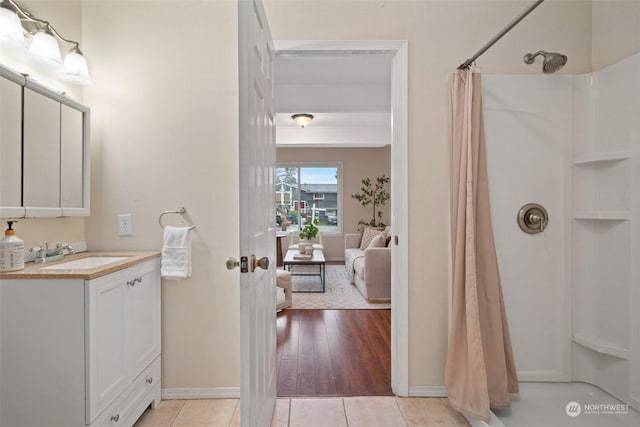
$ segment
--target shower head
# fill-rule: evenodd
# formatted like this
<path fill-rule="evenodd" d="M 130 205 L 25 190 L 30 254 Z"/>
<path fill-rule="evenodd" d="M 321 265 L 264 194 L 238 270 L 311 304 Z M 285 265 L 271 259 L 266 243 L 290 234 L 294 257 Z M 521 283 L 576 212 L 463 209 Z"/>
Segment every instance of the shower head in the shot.
<path fill-rule="evenodd" d="M 539 51 L 533 54 L 529 53 L 524 56 L 524 62 L 527 64 L 532 64 L 537 56 L 542 55 L 544 56 L 543 65 L 543 72 L 548 74 L 553 73 L 561 69 L 567 62 L 567 56 L 559 53 Z"/>

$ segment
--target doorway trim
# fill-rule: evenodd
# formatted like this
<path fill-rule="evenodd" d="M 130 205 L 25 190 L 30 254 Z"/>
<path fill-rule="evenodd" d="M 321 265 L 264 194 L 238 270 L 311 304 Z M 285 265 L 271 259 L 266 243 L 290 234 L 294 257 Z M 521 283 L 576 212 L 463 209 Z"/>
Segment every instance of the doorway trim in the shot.
<path fill-rule="evenodd" d="M 297 53 L 302 54 L 314 52 L 329 53 L 333 52 L 344 53 L 350 52 L 377 53 L 393 53 L 391 80 L 391 118 L 392 122 L 391 149 L 391 219 L 394 249 L 392 253 L 391 292 L 391 386 L 394 393 L 399 396 L 409 396 L 408 368 L 409 364 L 408 311 L 408 41 L 402 40 L 274 40 L 275 53 Z"/>

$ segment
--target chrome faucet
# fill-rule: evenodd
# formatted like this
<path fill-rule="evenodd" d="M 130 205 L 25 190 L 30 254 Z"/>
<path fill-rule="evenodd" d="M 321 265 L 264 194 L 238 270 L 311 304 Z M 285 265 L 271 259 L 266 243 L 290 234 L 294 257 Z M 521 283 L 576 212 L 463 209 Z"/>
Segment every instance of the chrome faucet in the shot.
<path fill-rule="evenodd" d="M 69 244 L 57 243 L 55 249 L 49 252 L 48 256 L 54 255 L 58 255 L 62 253 L 62 251 L 67 250 L 68 255 L 69 254 L 74 254 L 75 252 L 74 248 Z"/>
<path fill-rule="evenodd" d="M 44 243 L 41 247 L 35 247 L 28 250 L 31 252 L 36 252 L 35 261 L 37 263 L 43 263 L 51 261 L 59 260 L 64 258 L 64 251 L 66 250 L 68 254 L 74 254 L 75 252 L 74 248 L 70 245 L 61 243 L 56 244 L 55 248 L 49 249 L 48 243 Z"/>

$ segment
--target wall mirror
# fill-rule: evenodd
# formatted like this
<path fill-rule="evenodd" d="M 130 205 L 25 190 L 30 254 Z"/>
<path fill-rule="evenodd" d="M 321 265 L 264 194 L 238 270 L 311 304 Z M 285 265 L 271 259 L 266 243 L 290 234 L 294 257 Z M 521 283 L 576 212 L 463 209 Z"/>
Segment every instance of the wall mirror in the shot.
<path fill-rule="evenodd" d="M 89 216 L 89 108 L 26 77 L 0 65 L 0 217 L 40 217 Z"/>

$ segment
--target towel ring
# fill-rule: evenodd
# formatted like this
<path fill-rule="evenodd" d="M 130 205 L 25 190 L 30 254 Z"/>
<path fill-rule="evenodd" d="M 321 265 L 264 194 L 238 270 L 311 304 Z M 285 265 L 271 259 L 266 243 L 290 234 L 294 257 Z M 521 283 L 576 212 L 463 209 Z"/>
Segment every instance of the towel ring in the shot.
<path fill-rule="evenodd" d="M 183 207 L 179 207 L 179 208 L 175 210 L 165 211 L 160 214 L 159 219 L 159 225 L 160 225 L 163 230 L 165 227 L 162 222 L 162 218 L 164 215 L 171 214 L 184 214 L 187 210 Z M 193 225 L 189 227 L 189 230 L 192 230 L 196 228 L 196 227 L 197 226 Z"/>

